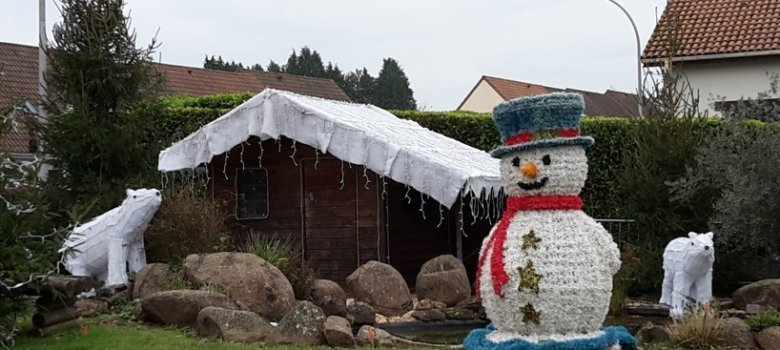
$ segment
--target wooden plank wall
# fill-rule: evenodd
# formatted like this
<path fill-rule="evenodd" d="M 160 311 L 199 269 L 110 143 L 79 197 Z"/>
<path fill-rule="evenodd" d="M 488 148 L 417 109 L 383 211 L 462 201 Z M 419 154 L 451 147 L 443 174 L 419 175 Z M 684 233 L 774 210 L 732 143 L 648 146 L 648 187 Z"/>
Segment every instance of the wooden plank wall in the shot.
<path fill-rule="evenodd" d="M 309 266 L 320 272 L 319 277 L 333 279 L 339 283 L 361 263 L 378 258 L 378 244 L 383 236 L 379 222 L 377 198 L 379 182 L 375 173 L 367 172 L 370 182 L 366 190 L 362 167 L 344 163 L 344 189 L 340 190 L 342 162 L 326 154 L 316 155 L 314 149 L 302 144 L 296 144 L 293 158 L 293 141 L 285 138 L 279 143 L 271 139 L 263 142 L 262 165 L 268 172 L 269 203 L 270 207 L 268 218 L 259 220 L 237 220 L 234 215 L 235 203 L 235 191 L 234 174 L 242 167 L 258 167 L 261 150 L 258 139 L 250 139 L 242 148 L 238 146 L 228 152 L 227 161 L 224 155 L 215 157 L 211 162 L 212 186 L 215 198 L 221 200 L 230 212 L 228 224 L 237 244 L 241 244 L 249 234 L 257 234 L 267 237 L 291 240 L 299 253 L 305 245 L 304 256 Z"/>

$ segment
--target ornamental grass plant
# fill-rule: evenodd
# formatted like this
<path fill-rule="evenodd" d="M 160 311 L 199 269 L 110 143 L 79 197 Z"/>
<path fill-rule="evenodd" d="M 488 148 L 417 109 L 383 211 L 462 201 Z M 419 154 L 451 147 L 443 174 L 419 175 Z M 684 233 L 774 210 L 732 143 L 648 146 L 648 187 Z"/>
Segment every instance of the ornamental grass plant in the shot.
<path fill-rule="evenodd" d="M 697 307 L 689 308 L 685 315 L 678 319 L 673 319 L 672 323 L 667 326 L 671 342 L 678 346 L 687 349 L 707 349 L 716 348 L 722 340 L 722 333 L 725 323 L 725 319 L 715 310 L 704 305 Z"/>

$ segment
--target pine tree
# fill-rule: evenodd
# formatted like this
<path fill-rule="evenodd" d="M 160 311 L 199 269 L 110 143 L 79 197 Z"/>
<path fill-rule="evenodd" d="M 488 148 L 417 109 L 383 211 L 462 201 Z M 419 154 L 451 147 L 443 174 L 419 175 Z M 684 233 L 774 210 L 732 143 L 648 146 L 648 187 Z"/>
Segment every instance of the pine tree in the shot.
<path fill-rule="evenodd" d="M 295 50 L 294 50 L 288 58 L 287 62 L 282 68 L 282 72 L 290 74 L 299 75 L 300 75 L 301 70 L 298 64 L 298 56 Z"/>
<path fill-rule="evenodd" d="M 282 67 L 278 64 L 272 60 L 271 60 L 267 67 L 267 71 L 269 72 L 282 73 L 283 71 Z"/>
<path fill-rule="evenodd" d="M 345 89 L 345 77 L 337 65 L 335 65 L 328 61 L 328 65 L 326 66 L 323 78 L 332 79 L 340 88 Z"/>
<path fill-rule="evenodd" d="M 373 104 L 375 85 L 375 80 L 368 72 L 366 68 L 361 69 L 363 70 L 358 69 L 353 72 L 349 72 L 344 79 L 344 85 L 343 89 L 352 101 L 358 103 L 362 103 Z"/>
<path fill-rule="evenodd" d="M 375 90 L 373 96 L 373 104 L 385 109 L 392 109 L 405 110 L 416 109 L 416 102 L 407 77 L 397 61 L 391 58 L 386 58 L 383 62 L 383 66 L 375 82 Z"/>
<path fill-rule="evenodd" d="M 124 15 L 124 0 L 62 0 L 62 22 L 55 25 L 53 31 L 53 45 L 47 51 L 49 66 L 47 81 L 49 89 L 49 120 L 41 129 L 45 150 L 55 171 L 50 174 L 47 184 L 52 196 L 52 201 L 60 201 L 61 209 L 68 209 L 75 205 L 97 201 L 91 215 L 116 205 L 127 187 L 141 186 L 144 180 L 156 178 L 155 163 L 158 146 L 154 140 L 154 122 L 160 108 L 158 96 L 162 79 L 152 65 L 155 42 L 143 48 L 136 48 L 135 34 L 129 27 L 129 18 Z"/>
<path fill-rule="evenodd" d="M 313 77 L 324 78 L 325 76 L 325 69 L 320 54 L 316 50 L 314 51 L 307 47 L 303 47 L 301 50 L 297 60 L 297 66 L 299 70 L 298 75 Z"/>
<path fill-rule="evenodd" d="M 253 65 L 248 69 L 255 71 L 260 71 L 260 72 L 264 71 L 263 66 L 257 63 Z"/>

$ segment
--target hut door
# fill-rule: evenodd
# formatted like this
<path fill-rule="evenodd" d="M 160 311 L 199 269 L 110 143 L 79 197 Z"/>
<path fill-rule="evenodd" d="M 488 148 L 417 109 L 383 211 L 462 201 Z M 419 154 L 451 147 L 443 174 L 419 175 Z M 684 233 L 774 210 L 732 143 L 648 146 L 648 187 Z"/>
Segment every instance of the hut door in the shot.
<path fill-rule="evenodd" d="M 338 159 L 321 157 L 318 161 L 314 159 L 302 159 L 303 182 L 304 242 L 304 257 L 309 267 L 317 271 L 318 278 L 329 279 L 341 284 L 345 282 L 346 277 L 358 267 L 358 247 L 359 243 L 358 218 L 357 178 L 356 166 L 350 167 L 347 163 L 343 163 L 343 185 L 342 181 L 342 162 Z"/>

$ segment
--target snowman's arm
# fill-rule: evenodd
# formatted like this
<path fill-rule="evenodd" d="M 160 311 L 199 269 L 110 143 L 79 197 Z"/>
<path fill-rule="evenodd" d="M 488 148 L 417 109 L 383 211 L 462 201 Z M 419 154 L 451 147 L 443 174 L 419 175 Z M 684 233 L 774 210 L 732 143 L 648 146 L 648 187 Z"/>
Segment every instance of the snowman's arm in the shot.
<path fill-rule="evenodd" d="M 604 229 L 603 226 L 593 221 L 593 223 L 590 236 L 599 248 L 604 261 L 608 264 L 609 268 L 613 275 L 617 273 L 621 265 L 620 252 L 616 244 L 613 240 L 611 234 Z"/>

